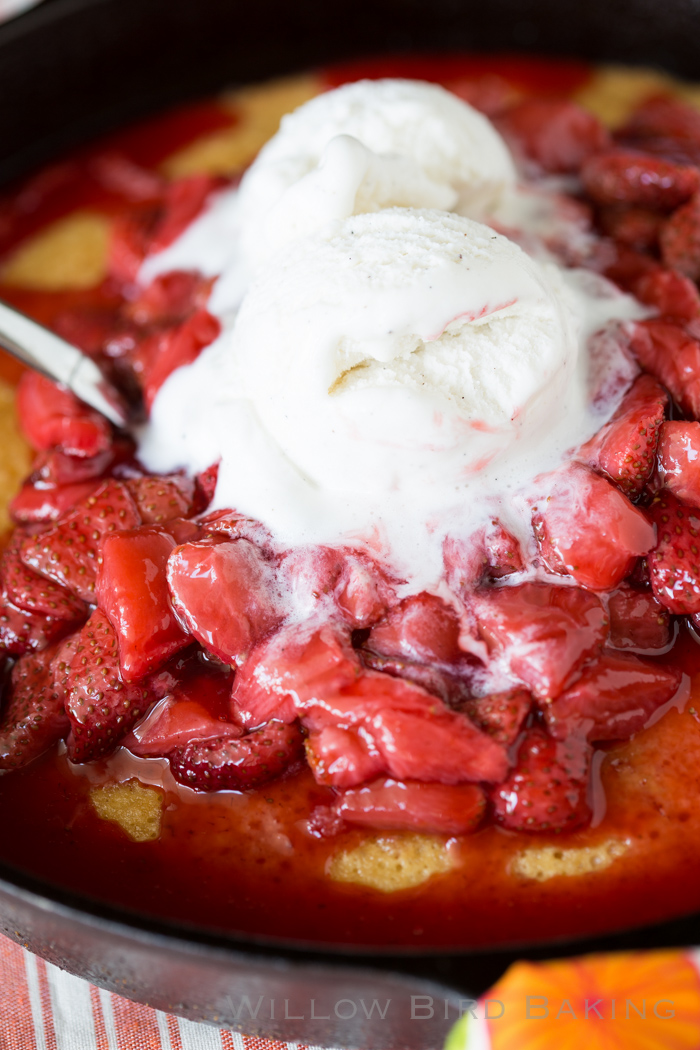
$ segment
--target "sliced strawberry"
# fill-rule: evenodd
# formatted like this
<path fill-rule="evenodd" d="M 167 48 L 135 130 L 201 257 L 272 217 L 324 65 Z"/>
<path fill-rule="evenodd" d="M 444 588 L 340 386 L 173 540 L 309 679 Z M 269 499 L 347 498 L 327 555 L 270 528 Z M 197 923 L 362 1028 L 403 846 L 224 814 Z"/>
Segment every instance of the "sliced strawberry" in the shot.
<path fill-rule="evenodd" d="M 589 157 L 582 166 L 581 175 L 585 191 L 597 203 L 603 205 L 624 204 L 669 211 L 688 200 L 700 187 L 700 172 L 693 166 L 678 165 L 634 150 L 614 149 Z"/>
<path fill-rule="evenodd" d="M 370 780 L 385 771 L 386 765 L 383 758 L 375 748 L 370 738 L 360 730 L 329 725 L 310 733 L 306 741 L 306 757 L 317 783 L 331 785 L 337 788 L 347 788 Z"/>
<path fill-rule="evenodd" d="M 608 607 L 610 619 L 610 629 L 609 644 L 618 649 L 636 649 L 650 652 L 666 648 L 671 640 L 670 616 L 667 610 L 658 603 L 650 591 L 640 591 L 624 583 L 619 589 L 611 593 L 608 598 Z"/>
<path fill-rule="evenodd" d="M 411 682 L 444 701 L 448 706 L 460 708 L 472 695 L 470 672 L 473 662 L 467 654 L 460 649 L 461 664 L 447 664 L 421 663 L 395 656 L 383 656 L 364 646 L 359 650 L 365 667 Z M 460 643 L 463 638 L 460 631 Z"/>
<path fill-rule="evenodd" d="M 693 326 L 690 334 L 697 335 L 696 327 L 700 321 L 700 293 L 692 280 L 675 270 L 663 268 L 659 266 L 640 277 L 635 284 L 634 293 L 640 301 L 657 309 L 662 318 Z"/>
<path fill-rule="evenodd" d="M 640 659 L 632 654 L 605 652 L 594 665 L 586 668 L 577 682 L 543 710 L 550 733 L 561 740 L 574 736 L 579 736 L 591 742 L 626 740 L 645 726 L 651 716 L 677 693 L 681 678 L 681 671 Z"/>
<path fill-rule="evenodd" d="M 119 212 L 112 221 L 108 249 L 108 269 L 110 276 L 121 282 L 130 284 L 136 281 L 140 267 L 148 252 L 161 211 L 159 203 L 148 202 L 130 212 Z"/>
<path fill-rule="evenodd" d="M 164 757 L 179 748 L 183 748 L 192 741 L 200 742 L 215 739 L 239 737 L 243 733 L 240 727 L 216 717 L 201 703 L 194 699 L 167 696 L 160 700 L 144 719 L 122 740 L 122 744 L 138 757 Z"/>
<path fill-rule="evenodd" d="M 105 418 L 82 402 L 68 389 L 33 371 L 25 371 L 20 379 L 16 401 L 20 424 L 30 444 L 37 449 L 42 450 L 58 447 L 68 455 L 92 457 L 108 449 L 111 442 L 111 426 Z"/>
<path fill-rule="evenodd" d="M 104 538 L 96 588 L 97 603 L 109 620 L 117 636 L 121 674 L 125 682 L 135 681 L 154 671 L 192 639 L 180 626 L 172 606 L 166 576 L 167 559 L 177 544 L 169 534 L 153 526 L 143 526 L 132 530 L 119 532 Z"/>
<path fill-rule="evenodd" d="M 676 324 L 660 320 L 650 320 L 637 323 L 633 326 L 630 346 L 642 367 L 656 377 L 668 389 L 685 414 L 700 418 L 700 343 Z"/>
<path fill-rule="evenodd" d="M 41 652 L 20 657 L 12 670 L 9 688 L 9 698 L 4 705 L 0 722 L 0 769 L 6 770 L 19 768 L 26 765 L 51 747 L 69 731 L 69 720 L 64 711 L 63 696 L 54 688 L 52 663 L 56 650 L 52 647 Z"/>
<path fill-rule="evenodd" d="M 10 512 L 13 520 L 20 524 L 54 522 L 88 497 L 100 486 L 100 479 L 68 485 L 43 487 L 44 485 L 24 484 L 10 502 Z"/>
<path fill-rule="evenodd" d="M 49 617 L 65 620 L 72 623 L 84 620 L 87 616 L 88 611 L 84 603 L 64 588 L 30 569 L 20 559 L 20 548 L 23 537 L 21 532 L 16 531 L 2 555 L 1 573 L 4 596 L 19 609 Z"/>
<path fill-rule="evenodd" d="M 483 589 L 472 596 L 471 603 L 480 630 L 492 653 L 501 658 L 512 675 L 522 681 L 538 698 L 556 697 L 580 666 L 599 651 L 607 635 L 608 623 L 602 603 L 594 594 L 579 588 L 531 582 L 513 587 L 504 586 Z"/>
<path fill-rule="evenodd" d="M 93 457 L 80 457 L 70 456 L 56 449 L 43 452 L 36 457 L 32 467 L 31 480 L 35 483 L 41 483 L 46 486 L 58 486 L 73 485 L 101 479 L 114 462 L 114 446 Z M 133 451 L 131 444 L 128 450 Z"/>
<path fill-rule="evenodd" d="M 201 510 L 206 509 L 214 498 L 218 478 L 219 464 L 216 463 L 197 475 L 195 479 L 196 487 L 201 504 Z"/>
<path fill-rule="evenodd" d="M 325 605 L 329 617 L 340 616 L 355 629 L 363 629 L 379 620 L 395 600 L 395 583 L 381 565 L 364 552 L 342 547 L 307 546 L 294 548 L 284 553 L 281 569 L 284 586 L 293 596 L 294 605 L 309 617 L 317 613 L 321 605 Z"/>
<path fill-rule="evenodd" d="M 150 409 L 158 391 L 167 378 L 178 368 L 193 363 L 204 348 L 217 338 L 221 330 L 220 322 L 203 308 L 193 314 L 179 326 L 168 330 L 160 338 L 155 356 L 144 376 L 144 398 L 146 407 Z"/>
<path fill-rule="evenodd" d="M 666 490 L 662 490 L 655 498 L 648 512 L 650 520 L 657 526 L 657 543 L 648 560 L 651 583 L 655 597 L 667 609 L 673 614 L 690 615 L 700 612 L 700 510 L 687 506 Z"/>
<path fill-rule="evenodd" d="M 196 174 L 175 180 L 167 185 L 163 201 L 163 212 L 154 231 L 149 248 L 150 252 L 158 252 L 170 245 L 198 215 L 202 210 L 209 196 L 214 190 L 223 186 L 225 181 L 220 178 L 206 174 Z"/>
<path fill-rule="evenodd" d="M 285 627 L 258 646 L 236 674 L 232 697 L 233 716 L 247 727 L 253 728 L 273 719 L 291 722 L 296 716 L 296 702 L 335 694 L 344 686 L 354 681 L 362 673 L 359 660 L 350 643 L 347 628 L 326 624 L 319 628 L 310 625 Z"/>
<path fill-rule="evenodd" d="M 163 325 L 171 325 L 181 322 L 197 310 L 205 307 L 211 291 L 213 280 L 205 277 L 195 271 L 170 271 L 155 278 L 148 286 L 141 290 L 136 298 L 126 303 L 123 309 L 125 315 L 140 326 Z"/>
<path fill-rule="evenodd" d="M 227 538 L 231 540 L 246 539 L 254 544 L 267 554 L 273 555 L 274 545 L 271 533 L 259 521 L 241 515 L 229 510 L 223 510 L 214 512 L 198 519 L 198 523 L 203 532 L 203 538 L 216 539 Z"/>
<path fill-rule="evenodd" d="M 574 463 L 549 476 L 551 495 L 545 500 L 539 500 L 533 512 L 533 525 L 542 557 L 550 571 L 570 575 L 581 585 L 596 590 L 608 590 L 618 585 L 630 572 L 637 557 L 646 553 L 654 546 L 655 535 L 644 515 L 614 486 L 582 465 Z M 606 453 L 606 462 L 614 469 L 618 469 L 619 453 L 615 454 L 613 445 Z"/>
<path fill-rule="evenodd" d="M 598 216 L 600 228 L 608 236 L 625 245 L 642 251 L 651 250 L 657 245 L 663 218 L 659 213 L 649 209 L 636 206 L 613 205 L 601 208 Z"/>
<path fill-rule="evenodd" d="M 373 627 L 366 644 L 368 648 L 382 655 L 422 662 L 457 663 L 463 655 L 459 647 L 459 621 L 453 609 L 438 597 L 426 591 L 406 598 L 393 608 L 383 620 Z"/>
<path fill-rule="evenodd" d="M 448 584 L 455 593 L 471 590 L 487 578 L 498 579 L 524 569 L 524 560 L 519 542 L 502 524 L 498 519 L 494 519 L 486 526 L 465 539 L 447 535 L 443 545 L 443 556 Z"/>
<path fill-rule="evenodd" d="M 586 158 L 609 145 L 609 135 L 597 118 L 569 100 L 530 98 L 518 103 L 496 118 L 497 127 L 515 150 L 534 162 L 545 171 L 555 173 L 567 173 L 577 171 Z"/>
<path fill-rule="evenodd" d="M 375 750 L 383 757 L 387 771 L 394 777 L 449 783 L 469 781 L 499 781 L 506 773 L 508 761 L 505 749 L 490 737 L 480 732 L 466 716 L 449 710 L 440 700 L 409 682 L 376 672 L 366 671 L 353 682 L 332 694 L 325 693 L 306 700 L 295 698 L 295 705 L 309 731 L 317 731 L 329 725 L 362 728 L 372 742 Z"/>
<path fill-rule="evenodd" d="M 651 375 L 642 375 L 637 379 L 611 419 L 596 435 L 579 450 L 577 457 L 590 466 L 604 473 L 619 486 L 628 498 L 635 499 L 640 496 L 654 467 L 659 433 L 668 399 L 667 393 Z"/>
<path fill-rule="evenodd" d="M 175 518 L 186 518 L 192 511 L 194 496 L 194 483 L 192 479 L 178 475 L 164 477 L 152 476 L 130 479 L 126 483 L 135 503 L 143 524 L 161 524 Z"/>
<path fill-rule="evenodd" d="M 700 114 L 695 106 L 668 95 L 654 95 L 644 100 L 632 113 L 616 134 L 624 138 L 637 139 L 646 144 L 646 140 L 670 139 L 680 143 L 686 143 L 700 147 Z"/>
<path fill-rule="evenodd" d="M 366 827 L 455 835 L 468 834 L 476 829 L 485 813 L 485 798 L 482 790 L 476 785 L 448 785 L 383 779 L 361 788 L 345 791 L 335 803 L 334 810 L 346 822 Z"/>
<path fill-rule="evenodd" d="M 518 751 L 517 764 L 506 780 L 493 791 L 492 798 L 495 820 L 510 830 L 535 832 L 546 831 L 552 832 L 569 831 L 588 823 L 591 813 L 586 798 L 591 748 L 581 740 L 573 739 L 564 742 L 556 741 L 538 728 L 527 731 Z"/>
<path fill-rule="evenodd" d="M 255 645 L 280 622 L 281 615 L 280 601 L 276 591 L 272 571 L 256 546 L 244 538 L 230 542 L 217 542 L 208 540 L 182 545 L 174 550 L 168 562 L 167 577 L 174 606 L 183 623 L 201 644 L 220 659 L 231 664 L 242 664 Z"/>
<path fill-rule="evenodd" d="M 170 765 L 173 775 L 180 783 L 200 791 L 244 790 L 256 787 L 280 776 L 303 756 L 303 738 L 297 724 L 287 724 L 273 721 L 257 730 L 237 739 L 225 737 L 200 743 L 195 741 L 171 753 Z"/>
<path fill-rule="evenodd" d="M 95 584 L 103 540 L 114 531 L 136 528 L 140 521 L 135 505 L 125 485 L 119 481 L 108 480 L 58 522 L 38 535 L 24 540 L 21 549 L 21 557 L 24 564 L 62 585 L 87 603 L 95 603 Z"/>
<path fill-rule="evenodd" d="M 663 485 L 682 501 L 696 507 L 700 507 L 700 422 L 667 421 L 661 426 L 658 451 L 658 462 L 660 475 Z"/>
<path fill-rule="evenodd" d="M 127 155 L 114 150 L 101 152 L 90 161 L 90 173 L 108 190 L 130 201 L 158 201 L 163 195 L 166 188 L 165 180 L 157 173 L 135 164 Z"/>
<path fill-rule="evenodd" d="M 49 617 L 17 608 L 6 598 L 0 601 L 0 648 L 14 655 L 20 656 L 33 650 L 43 650 L 52 642 L 62 637 L 70 627 L 70 622 L 61 618 Z"/>
<path fill-rule="evenodd" d="M 690 278 L 696 281 L 700 278 L 700 194 L 696 194 L 689 202 L 675 210 L 662 226 L 660 233 L 660 245 L 662 258 L 666 266 L 673 268 Z"/>
<path fill-rule="evenodd" d="M 589 399 L 592 406 L 602 411 L 609 411 L 609 405 L 618 403 L 634 381 L 640 375 L 641 370 L 629 347 L 630 338 L 625 326 L 616 322 L 611 322 L 593 335 L 588 342 L 588 368 L 587 383 Z"/>
<path fill-rule="evenodd" d="M 53 330 L 64 339 L 97 360 L 108 358 L 117 358 L 129 355 L 134 351 L 142 335 L 137 325 L 120 315 L 114 307 L 105 308 L 97 306 L 93 308 L 82 305 L 74 309 L 70 309 L 60 313 L 52 323 Z"/>
<path fill-rule="evenodd" d="M 528 690 L 517 688 L 506 692 L 491 694 L 481 697 L 473 698 L 466 703 L 464 709 L 477 727 L 491 736 L 499 743 L 509 746 L 515 741 L 532 707 L 532 698 Z"/>
<path fill-rule="evenodd" d="M 117 638 L 104 613 L 97 609 L 79 633 L 71 639 L 71 644 L 57 656 L 58 664 L 65 668 L 57 674 L 57 681 L 62 683 L 65 693 L 65 708 L 71 724 L 71 731 L 67 742 L 69 758 L 75 762 L 86 762 L 111 751 L 153 703 L 162 697 L 155 680 L 147 680 L 137 685 L 125 684 L 120 675 Z"/>

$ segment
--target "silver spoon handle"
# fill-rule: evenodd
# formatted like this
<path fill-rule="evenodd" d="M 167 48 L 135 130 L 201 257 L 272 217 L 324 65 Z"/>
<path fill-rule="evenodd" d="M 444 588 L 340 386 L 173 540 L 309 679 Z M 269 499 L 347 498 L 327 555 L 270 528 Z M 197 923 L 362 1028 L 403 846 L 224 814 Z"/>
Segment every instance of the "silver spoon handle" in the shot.
<path fill-rule="evenodd" d="M 100 412 L 119 427 L 127 424 L 127 412 L 120 396 L 108 382 L 96 364 L 81 351 L 17 310 L 0 301 L 0 346 L 20 361 L 51 379 L 67 386 L 83 401 Z"/>

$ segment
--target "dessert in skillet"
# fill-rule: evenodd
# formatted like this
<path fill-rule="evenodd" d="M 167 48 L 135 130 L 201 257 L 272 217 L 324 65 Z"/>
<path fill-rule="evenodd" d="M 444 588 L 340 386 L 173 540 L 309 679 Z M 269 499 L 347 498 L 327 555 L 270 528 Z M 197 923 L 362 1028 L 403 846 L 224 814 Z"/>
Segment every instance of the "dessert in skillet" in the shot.
<path fill-rule="evenodd" d="M 453 91 L 419 78 L 357 79 L 324 93 L 319 78 L 272 86 L 239 94 L 234 119 L 214 104 L 121 136 L 38 176 L 7 200 L 2 293 L 93 355 L 128 397 L 144 405 L 146 422 L 128 435 L 36 373 L 20 377 L 16 407 L 36 459 L 10 506 L 13 527 L 3 554 L 1 631 L 6 681 L 0 730 L 2 857 L 77 889 L 145 911 L 260 934 L 365 944 L 484 944 L 642 922 L 698 906 L 700 729 L 693 700 L 698 658 L 694 622 L 700 614 L 700 296 L 700 115 L 668 83 L 563 64 L 484 62 L 465 57 L 428 72 L 420 60 L 398 73 L 443 80 Z M 622 96 L 636 94 L 612 131 L 594 114 Z M 277 114 L 314 95 L 286 118 L 255 157 Z"/>

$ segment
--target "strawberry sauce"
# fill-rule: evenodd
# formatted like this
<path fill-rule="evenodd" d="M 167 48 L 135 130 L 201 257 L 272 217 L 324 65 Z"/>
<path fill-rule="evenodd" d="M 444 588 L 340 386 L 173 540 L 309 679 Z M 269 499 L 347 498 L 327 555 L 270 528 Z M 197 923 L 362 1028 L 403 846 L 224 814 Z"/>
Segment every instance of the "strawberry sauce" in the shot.
<path fill-rule="evenodd" d="M 285 940 L 380 948 L 474 948 L 601 933 L 700 909 L 700 571 L 694 563 L 700 521 L 698 468 L 700 396 L 700 254 L 696 242 L 700 133 L 683 111 L 662 114 L 681 128 L 663 157 L 653 103 L 614 139 L 570 100 L 594 75 L 585 63 L 506 56 L 440 55 L 364 60 L 321 71 L 318 85 L 330 88 L 358 78 L 405 77 L 440 82 L 487 114 L 528 162 L 549 175 L 580 174 L 596 235 L 608 237 L 597 267 L 661 315 L 634 326 L 630 348 L 643 370 L 611 419 L 560 474 L 587 506 L 583 532 L 556 491 L 532 517 L 540 564 L 574 586 L 502 582 L 524 568 L 518 540 L 497 520 L 484 535 L 473 565 L 458 545 L 445 551 L 446 580 L 456 594 L 470 587 L 469 621 L 432 593 L 396 598 L 395 580 L 364 552 L 318 547 L 311 568 L 302 549 L 277 552 L 263 525 L 225 511 L 204 516 L 215 486 L 216 464 L 194 479 L 145 475 L 128 436 L 115 436 L 103 419 L 41 377 L 23 375 L 17 400 L 25 431 L 38 453 L 32 474 L 11 505 L 17 528 L 3 554 L 0 636 L 9 699 L 4 700 L 0 789 L 0 861 L 60 886 L 141 913 L 220 930 Z M 157 170 L 167 156 L 202 136 L 236 126 L 232 109 L 214 101 L 194 104 L 118 133 L 52 165 L 7 193 L 0 204 L 0 258 L 46 225 L 84 207 L 112 219 L 109 276 L 87 291 L 39 292 L 0 283 L 0 295 L 97 357 L 112 379 L 148 410 L 164 379 L 217 338 L 220 323 L 205 309 L 212 282 L 192 273 L 166 274 L 144 290 L 133 283 L 145 253 L 171 244 L 227 179 L 196 175 L 168 182 Z M 390 893 L 329 878 L 332 859 L 379 835 L 436 832 L 453 866 L 418 886 Z M 162 831 L 157 841 L 136 842 L 93 810 L 89 790 L 134 778 L 163 792 Z M 286 623 L 280 588 L 308 572 L 314 600 L 334 602 L 334 619 L 317 630 Z M 476 661 L 495 655 L 518 685 L 483 697 L 467 688 Z M 15 383 L 22 369 L 0 356 L 0 376 Z M 381 748 L 369 733 L 381 717 L 386 737 Z"/>

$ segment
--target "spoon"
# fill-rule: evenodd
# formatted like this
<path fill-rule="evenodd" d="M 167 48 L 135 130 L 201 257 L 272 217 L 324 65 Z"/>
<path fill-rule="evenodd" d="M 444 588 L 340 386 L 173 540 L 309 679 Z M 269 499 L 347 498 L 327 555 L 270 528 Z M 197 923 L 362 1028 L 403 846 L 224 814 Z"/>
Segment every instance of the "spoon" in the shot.
<path fill-rule="evenodd" d="M 47 377 L 68 387 L 85 403 L 96 409 L 116 425 L 122 427 L 128 423 L 129 414 L 122 397 L 106 379 L 94 361 L 78 349 L 19 311 L 0 301 L 0 346 L 17 359 Z"/>

